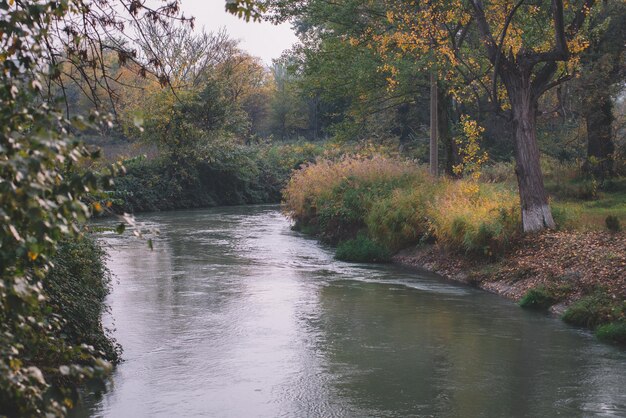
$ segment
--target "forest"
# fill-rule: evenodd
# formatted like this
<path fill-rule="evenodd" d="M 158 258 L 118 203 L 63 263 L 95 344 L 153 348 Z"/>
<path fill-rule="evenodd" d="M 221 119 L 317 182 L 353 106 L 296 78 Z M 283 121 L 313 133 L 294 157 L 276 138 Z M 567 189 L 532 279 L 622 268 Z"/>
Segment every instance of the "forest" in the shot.
<path fill-rule="evenodd" d="M 300 41 L 269 64 L 245 50 L 225 27 L 203 28 L 181 12 L 182 1 L 104 0 L 0 0 L 0 277 L 0 417 L 65 416 L 79 401 L 85 381 L 102 385 L 123 357 L 122 346 L 102 322 L 113 280 L 97 233 L 131 229 L 152 249 L 152 232 L 142 232 L 133 215 L 148 212 L 254 204 L 281 204 L 282 213 L 293 222 L 293 229 L 332 246 L 336 259 L 364 263 L 398 263 L 423 267 L 449 278 L 498 293 L 528 308 L 556 313 L 567 323 L 591 329 L 605 343 L 626 344 L 626 5 L 623 1 L 563 0 L 464 0 L 421 2 L 398 0 L 228 0 L 225 9 L 244 20 L 291 24 Z M 102 219 L 116 222 L 114 227 L 100 227 Z"/>

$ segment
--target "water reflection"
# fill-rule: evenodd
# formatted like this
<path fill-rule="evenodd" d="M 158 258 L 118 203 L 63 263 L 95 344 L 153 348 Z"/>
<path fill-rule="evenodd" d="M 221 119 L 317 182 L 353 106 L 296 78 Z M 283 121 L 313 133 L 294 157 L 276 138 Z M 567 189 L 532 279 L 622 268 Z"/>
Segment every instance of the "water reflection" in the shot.
<path fill-rule="evenodd" d="M 246 207 L 147 215 L 140 219 L 162 230 L 151 252 L 143 242 L 127 237 L 108 236 L 104 239 L 112 244 L 110 266 L 119 279 L 110 298 L 117 339 L 124 345 L 126 361 L 116 370 L 110 390 L 99 400 L 92 400 L 77 416 L 137 417 L 206 416 L 450 416 L 518 417 L 545 416 L 626 416 L 626 352 L 597 343 L 588 335 L 542 315 L 528 313 L 495 296 L 399 268 L 356 265 L 334 261 L 328 249 L 289 230 L 288 223 L 274 207 Z"/>

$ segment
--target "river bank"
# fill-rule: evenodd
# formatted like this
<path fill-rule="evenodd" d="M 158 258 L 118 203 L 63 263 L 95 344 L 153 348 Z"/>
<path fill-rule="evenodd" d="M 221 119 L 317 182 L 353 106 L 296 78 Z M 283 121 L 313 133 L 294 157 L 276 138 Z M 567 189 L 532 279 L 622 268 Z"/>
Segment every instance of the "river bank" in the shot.
<path fill-rule="evenodd" d="M 392 259 L 397 264 L 425 269 L 436 273 L 450 280 L 466 283 L 515 301 L 526 307 L 546 310 L 572 324 L 593 329 L 604 339 L 622 344 L 626 343 L 623 327 L 626 311 L 626 234 L 606 232 L 547 231 L 539 234 L 523 236 L 509 247 L 502 258 L 496 261 L 482 258 L 471 257 L 452 251 L 448 251 L 437 245 L 411 247 L 396 254 Z M 609 326 L 612 331 L 609 336 L 604 334 Z"/>
<path fill-rule="evenodd" d="M 591 204 L 585 201 L 562 198 L 553 208 L 557 230 L 525 235 L 520 228 L 519 199 L 513 185 L 508 182 L 480 181 L 469 179 L 432 178 L 419 167 L 405 160 L 380 157 L 370 158 L 348 157 L 338 162 L 320 161 L 306 166 L 294 174 L 283 193 L 285 213 L 294 221 L 294 228 L 317 236 L 320 240 L 337 245 L 336 258 L 347 261 L 368 262 L 394 261 L 421 267 L 455 280 L 469 283 L 518 301 L 521 307 L 554 311 L 570 324 L 590 328 L 600 339 L 626 344 L 626 241 L 624 232 L 620 232 L 620 220 L 624 215 L 624 190 L 618 180 Z"/>

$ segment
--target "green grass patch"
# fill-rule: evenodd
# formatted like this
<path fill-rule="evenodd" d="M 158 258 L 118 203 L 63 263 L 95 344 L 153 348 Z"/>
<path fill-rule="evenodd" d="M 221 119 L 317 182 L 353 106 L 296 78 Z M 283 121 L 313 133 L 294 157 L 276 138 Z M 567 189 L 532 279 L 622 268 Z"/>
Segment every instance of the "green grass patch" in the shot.
<path fill-rule="evenodd" d="M 540 287 L 535 288 L 529 290 L 519 302 L 520 307 L 533 309 L 546 310 L 551 306 L 557 302 L 557 299 L 553 293 L 541 285 Z"/>
<path fill-rule="evenodd" d="M 613 321 L 617 318 L 622 318 L 626 313 L 626 303 L 616 301 L 600 290 L 594 293 L 584 297 L 570 306 L 565 312 L 562 318 L 564 321 L 573 325 L 587 327 L 593 329 Z"/>
<path fill-rule="evenodd" d="M 389 262 L 391 258 L 391 254 L 389 250 L 380 244 L 362 235 L 358 235 L 355 239 L 345 241 L 340 243 L 337 248 L 335 257 L 339 260 L 357 262 L 376 262 L 378 263 Z"/>
<path fill-rule="evenodd" d="M 626 344 L 626 322 L 620 321 L 599 326 L 594 334 L 598 337 L 597 338 L 603 341 L 611 342 L 621 344 Z"/>
<path fill-rule="evenodd" d="M 612 183 L 608 183 L 596 200 L 587 201 L 568 199 L 563 199 L 553 202 L 552 207 L 555 220 L 560 227 L 587 230 L 605 230 L 607 227 L 606 221 L 607 217 L 611 217 L 613 225 L 615 220 L 623 225 L 626 223 L 626 187 L 624 187 L 625 182 L 620 179 L 615 179 Z"/>

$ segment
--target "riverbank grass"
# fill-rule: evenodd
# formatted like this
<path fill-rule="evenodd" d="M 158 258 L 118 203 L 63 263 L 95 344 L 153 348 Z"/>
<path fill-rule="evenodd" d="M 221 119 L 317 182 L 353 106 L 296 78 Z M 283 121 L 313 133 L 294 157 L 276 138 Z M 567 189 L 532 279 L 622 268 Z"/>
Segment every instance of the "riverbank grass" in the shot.
<path fill-rule="evenodd" d="M 423 168 L 410 161 L 377 156 L 369 158 L 347 156 L 339 161 L 322 160 L 307 165 L 293 175 L 283 194 L 284 209 L 299 227 L 317 231 L 322 240 L 333 243 L 355 240 L 360 233 L 392 252 L 423 242 L 436 242 L 450 250 L 481 257 L 495 257 L 501 254 L 519 230 L 518 200 L 513 192 L 500 185 L 480 184 L 470 180 L 432 179 Z"/>
<path fill-rule="evenodd" d="M 539 288 L 530 289 L 518 303 L 520 307 L 525 308 L 541 310 L 548 310 L 551 306 L 557 302 L 557 300 L 552 293 L 542 286 L 538 287 Z"/>
<path fill-rule="evenodd" d="M 391 261 L 391 253 L 386 247 L 374 241 L 363 235 L 358 235 L 355 239 L 347 240 L 340 243 L 337 247 L 335 256 L 338 260 L 356 262 L 368 262 L 383 263 Z"/>
<path fill-rule="evenodd" d="M 595 335 L 601 340 L 608 342 L 626 345 L 626 321 L 620 321 L 618 322 L 614 322 L 600 326 L 595 332 Z"/>

